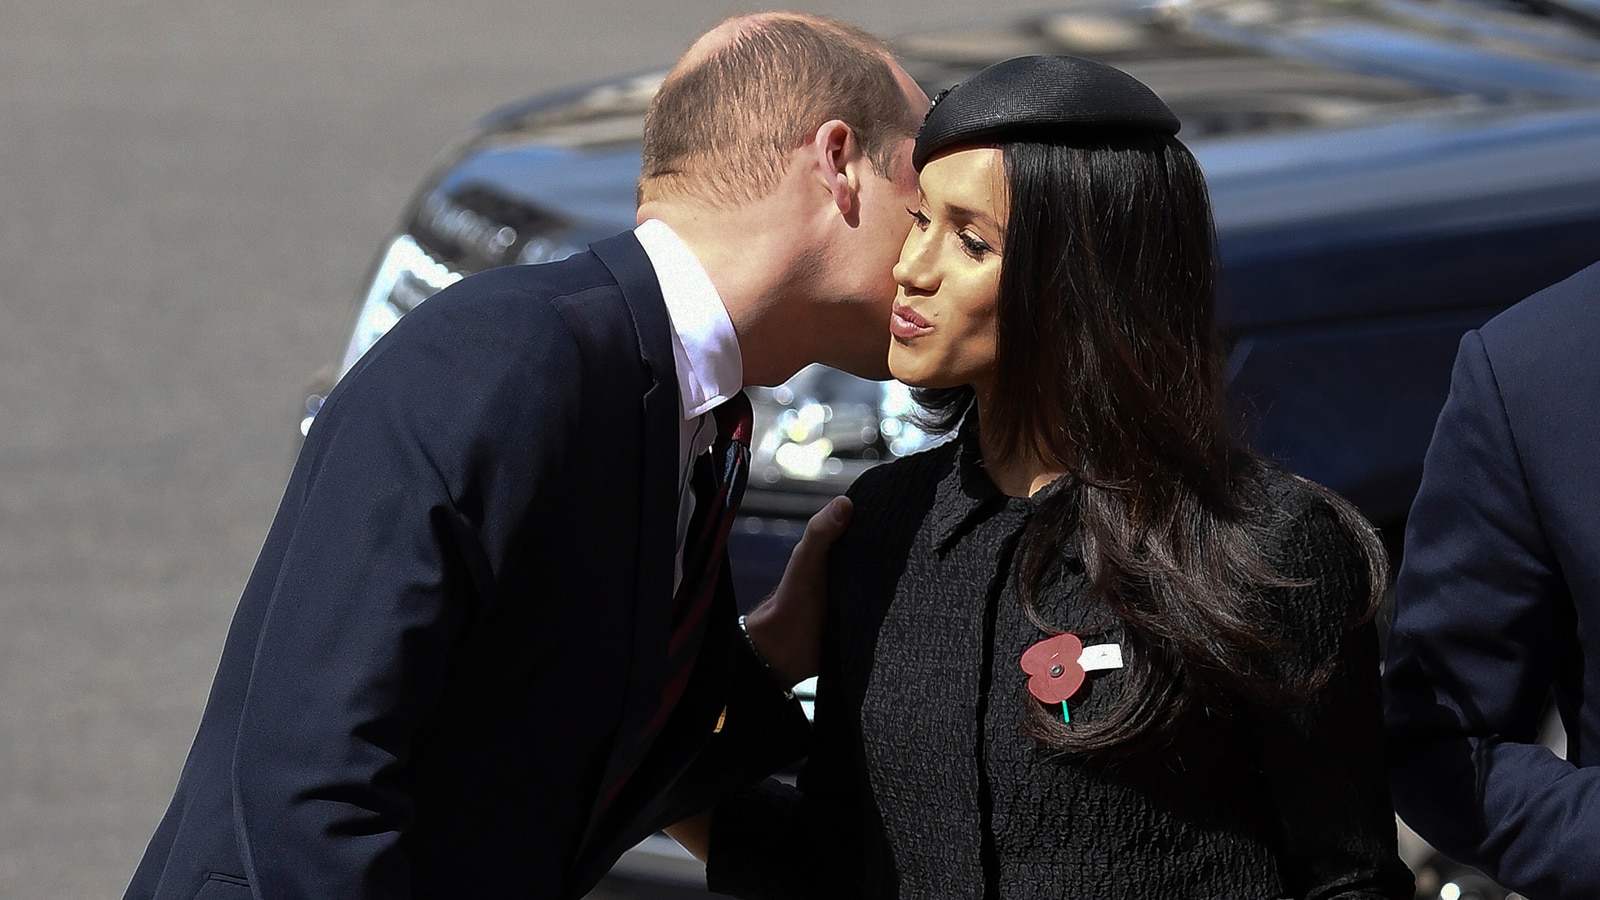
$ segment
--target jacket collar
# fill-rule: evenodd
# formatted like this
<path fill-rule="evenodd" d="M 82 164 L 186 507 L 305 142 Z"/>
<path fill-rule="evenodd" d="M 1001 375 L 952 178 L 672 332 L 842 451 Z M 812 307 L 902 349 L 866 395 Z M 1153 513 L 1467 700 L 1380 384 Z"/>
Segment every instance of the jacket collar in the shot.
<path fill-rule="evenodd" d="M 590 248 L 613 275 L 623 293 L 638 335 L 641 356 L 649 368 L 655 381 L 668 386 L 676 399 L 677 379 L 671 340 L 671 324 L 657 276 L 648 256 L 632 233 L 628 232 L 594 243 Z"/>

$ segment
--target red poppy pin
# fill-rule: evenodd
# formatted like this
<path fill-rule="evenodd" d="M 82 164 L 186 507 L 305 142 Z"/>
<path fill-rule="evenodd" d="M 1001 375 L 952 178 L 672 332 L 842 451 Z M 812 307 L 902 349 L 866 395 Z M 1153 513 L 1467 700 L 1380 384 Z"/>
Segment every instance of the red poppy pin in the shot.
<path fill-rule="evenodd" d="M 1071 722 L 1066 701 L 1079 690 L 1085 680 L 1087 670 L 1115 668 L 1122 666 L 1120 646 L 1116 644 L 1103 644 L 1085 648 L 1078 637 L 1067 632 L 1036 642 L 1023 653 L 1020 662 L 1022 670 L 1031 676 L 1028 685 L 1029 692 L 1039 701 L 1051 705 L 1061 703 L 1064 722 Z"/>
<path fill-rule="evenodd" d="M 1063 702 L 1078 690 L 1086 676 L 1078 661 L 1084 647 L 1077 636 L 1067 633 L 1039 641 L 1026 650 L 1020 660 L 1023 671 L 1031 676 L 1028 685 L 1030 693 L 1041 702 L 1052 704 Z"/>

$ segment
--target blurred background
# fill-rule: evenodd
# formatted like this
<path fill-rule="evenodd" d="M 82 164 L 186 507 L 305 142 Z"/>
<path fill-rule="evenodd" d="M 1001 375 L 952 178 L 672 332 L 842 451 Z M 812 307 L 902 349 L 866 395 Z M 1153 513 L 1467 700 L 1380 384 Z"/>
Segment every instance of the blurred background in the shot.
<path fill-rule="evenodd" d="M 671 62 L 694 36 L 725 15 L 760 8 L 728 0 L 569 2 L 366 0 L 140 0 L 97 3 L 9 0 L 0 41 L 0 695 L 0 898 L 119 897 L 170 796 L 199 717 L 226 627 L 289 472 L 307 377 L 336 357 L 346 337 L 360 280 L 431 159 L 482 112 L 539 91 Z M 991 0 L 980 11 L 955 0 L 878 0 L 870 4 L 796 2 L 788 7 L 835 15 L 892 36 L 922 21 L 955 22 L 1032 5 Z"/>

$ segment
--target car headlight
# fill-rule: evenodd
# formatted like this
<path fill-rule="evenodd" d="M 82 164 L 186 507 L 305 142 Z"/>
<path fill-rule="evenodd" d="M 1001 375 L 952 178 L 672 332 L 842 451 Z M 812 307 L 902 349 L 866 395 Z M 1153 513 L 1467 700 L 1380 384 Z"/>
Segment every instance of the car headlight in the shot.
<path fill-rule="evenodd" d="M 438 261 L 409 234 L 402 234 L 394 240 L 386 250 L 360 306 L 355 324 L 336 372 L 335 380 L 342 377 L 399 319 L 429 297 L 463 278 L 465 274 Z M 577 249 L 553 240 L 537 237 L 527 241 L 512 261 L 531 264 L 558 260 L 572 254 Z M 514 241 L 517 234 L 511 229 L 502 227 L 501 232 L 511 232 L 509 240 Z"/>
<path fill-rule="evenodd" d="M 341 379 L 369 348 L 397 323 L 399 319 L 429 297 L 462 278 L 462 274 L 452 270 L 433 259 L 408 235 L 401 235 L 390 244 L 362 301 L 353 330 L 335 375 Z"/>

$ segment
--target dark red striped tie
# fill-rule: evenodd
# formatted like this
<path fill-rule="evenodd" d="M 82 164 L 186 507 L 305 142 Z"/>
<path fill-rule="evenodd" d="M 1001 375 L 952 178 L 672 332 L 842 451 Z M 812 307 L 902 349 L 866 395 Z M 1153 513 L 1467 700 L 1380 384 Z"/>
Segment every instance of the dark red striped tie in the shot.
<path fill-rule="evenodd" d="M 682 579 L 673 601 L 673 627 L 668 650 L 668 679 L 659 710 L 646 729 L 647 736 L 660 727 L 677 703 L 692 672 L 704 630 L 705 621 L 719 584 L 725 547 L 747 482 L 753 414 L 748 398 L 741 391 L 711 411 L 717 425 L 717 435 L 710 450 L 698 460 L 690 482 L 697 498 L 685 539 Z"/>
<path fill-rule="evenodd" d="M 666 679 L 658 709 L 637 737 L 641 746 L 648 746 L 677 705 L 692 674 L 705 630 L 706 617 L 719 586 L 725 548 L 747 482 L 752 428 L 752 413 L 749 399 L 741 391 L 711 411 L 717 425 L 717 435 L 710 450 L 698 459 L 690 481 L 696 500 L 686 534 L 683 557 L 682 578 L 673 599 Z M 626 781 L 627 776 L 608 786 L 602 804 L 608 807 Z"/>

